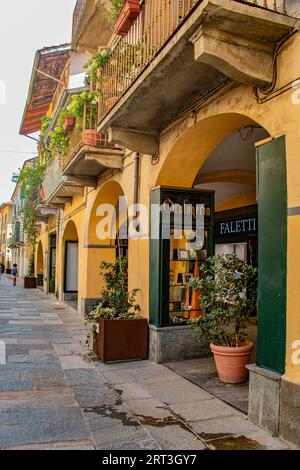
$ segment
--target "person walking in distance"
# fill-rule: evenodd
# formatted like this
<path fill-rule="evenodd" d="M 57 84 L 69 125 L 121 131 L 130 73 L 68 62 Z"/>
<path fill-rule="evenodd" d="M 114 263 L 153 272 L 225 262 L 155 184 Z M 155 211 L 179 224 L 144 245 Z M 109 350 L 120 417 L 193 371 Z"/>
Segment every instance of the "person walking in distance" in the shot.
<path fill-rule="evenodd" d="M 12 271 L 13 281 L 13 286 L 16 286 L 17 277 L 18 273 L 18 268 L 17 264 L 14 264 L 13 267 Z"/>
<path fill-rule="evenodd" d="M 1 279 L 3 271 L 3 266 L 1 262 L 0 265 L 0 282 L 1 280 Z"/>

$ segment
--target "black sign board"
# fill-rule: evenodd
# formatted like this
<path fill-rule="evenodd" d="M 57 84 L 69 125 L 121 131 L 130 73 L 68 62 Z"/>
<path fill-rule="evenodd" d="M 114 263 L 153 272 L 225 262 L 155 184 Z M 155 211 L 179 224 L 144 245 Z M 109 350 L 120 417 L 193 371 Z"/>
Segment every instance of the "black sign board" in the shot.
<path fill-rule="evenodd" d="M 215 226 L 215 237 L 217 243 L 222 243 L 228 241 L 235 241 L 246 240 L 250 237 L 256 237 L 258 228 L 257 206 L 252 206 L 247 208 L 241 208 L 237 210 L 227 211 L 217 214 Z"/>

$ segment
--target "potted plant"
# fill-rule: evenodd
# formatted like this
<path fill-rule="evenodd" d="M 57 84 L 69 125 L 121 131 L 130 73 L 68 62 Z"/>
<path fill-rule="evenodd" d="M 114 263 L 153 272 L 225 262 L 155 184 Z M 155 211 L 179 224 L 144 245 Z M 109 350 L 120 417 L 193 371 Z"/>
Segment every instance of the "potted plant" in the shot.
<path fill-rule="evenodd" d="M 83 144 L 84 146 L 95 147 L 99 146 L 100 142 L 100 136 L 97 130 L 91 129 L 85 129 L 83 132 Z"/>
<path fill-rule="evenodd" d="M 50 293 L 54 293 L 55 291 L 55 278 L 56 277 L 52 276 L 49 281 L 49 291 Z"/>
<path fill-rule="evenodd" d="M 247 380 L 248 374 L 245 366 L 249 362 L 253 348 L 253 343 L 247 340 L 247 329 L 250 315 L 256 307 L 257 299 L 257 269 L 240 260 L 236 255 L 222 255 L 209 258 L 207 265 L 202 265 L 199 269 L 199 278 L 193 278 L 190 282 L 192 288 L 201 292 L 200 302 L 204 316 L 197 319 L 192 322 L 193 327 L 202 344 L 210 347 L 214 357 L 220 380 L 226 383 L 241 383 Z"/>
<path fill-rule="evenodd" d="M 65 131 L 69 131 L 74 127 L 75 123 L 75 117 L 70 115 L 66 115 L 64 118 L 63 127 Z"/>
<path fill-rule="evenodd" d="M 76 120 L 76 127 L 83 132 L 83 145 L 94 147 L 99 146 L 100 142 L 100 136 L 96 129 L 97 125 L 97 120 L 98 100 L 99 94 L 95 91 L 88 92 L 83 92 L 77 95 L 73 95 L 71 101 L 70 105 L 68 106 L 67 111 L 70 115 L 74 116 Z"/>
<path fill-rule="evenodd" d="M 142 11 L 140 3 L 140 0 L 125 0 L 125 1 L 116 20 L 115 25 L 115 33 L 122 36 L 126 35 Z"/>
<path fill-rule="evenodd" d="M 35 276 L 34 275 L 34 258 L 32 257 L 29 264 L 27 273 L 24 279 L 24 288 L 27 289 L 33 289 L 37 288 L 37 280 Z"/>
<path fill-rule="evenodd" d="M 101 302 L 93 311 L 86 315 L 84 322 L 87 329 L 87 336 L 83 344 L 88 345 L 93 341 L 93 349 L 96 355 L 104 362 L 109 362 L 131 360 L 140 360 L 147 359 L 148 355 L 148 321 L 140 315 L 140 307 L 136 302 L 137 289 L 128 292 L 128 259 L 126 258 L 117 258 L 114 263 L 102 262 L 100 266 L 102 271 L 106 286 L 101 295 Z"/>

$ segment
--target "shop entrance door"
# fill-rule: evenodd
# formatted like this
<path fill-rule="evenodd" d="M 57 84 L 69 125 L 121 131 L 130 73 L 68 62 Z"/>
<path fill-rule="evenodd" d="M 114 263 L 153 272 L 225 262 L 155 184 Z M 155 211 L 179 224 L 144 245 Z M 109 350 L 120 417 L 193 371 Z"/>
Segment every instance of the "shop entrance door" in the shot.
<path fill-rule="evenodd" d="M 66 241 L 65 252 L 65 293 L 71 293 L 78 294 L 78 242 L 74 241 Z"/>
<path fill-rule="evenodd" d="M 49 291 L 51 292 L 55 292 L 55 288 L 56 268 L 56 235 L 51 235 L 50 238 L 50 249 L 49 270 Z"/>

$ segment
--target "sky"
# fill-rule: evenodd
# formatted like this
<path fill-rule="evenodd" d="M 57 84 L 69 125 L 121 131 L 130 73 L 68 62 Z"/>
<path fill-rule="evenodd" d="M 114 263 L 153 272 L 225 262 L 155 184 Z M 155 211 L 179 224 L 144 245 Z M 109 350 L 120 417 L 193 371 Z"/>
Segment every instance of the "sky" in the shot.
<path fill-rule="evenodd" d="M 76 0 L 16 0 L 0 0 L 0 203 L 9 201 L 15 186 L 11 181 L 12 173 L 16 173 L 26 159 L 34 157 L 36 150 L 36 143 L 23 136 L 19 136 L 19 129 L 26 101 L 32 69 L 35 52 L 44 47 L 66 43 L 71 41 L 72 16 Z"/>

